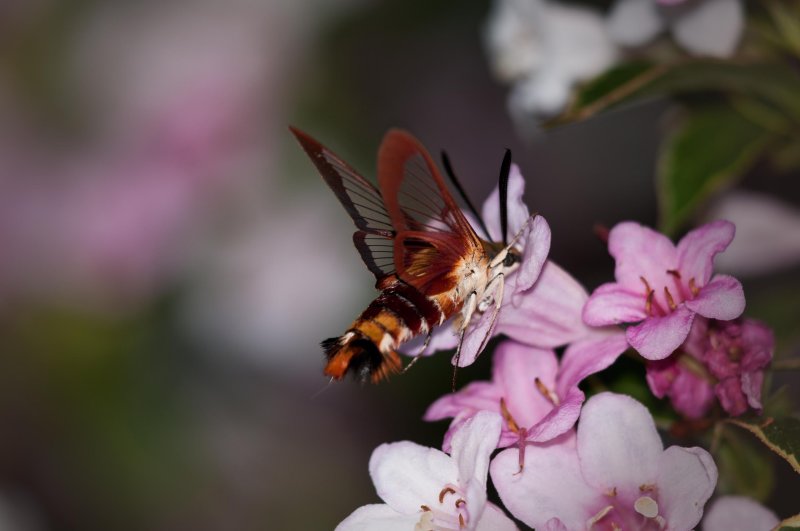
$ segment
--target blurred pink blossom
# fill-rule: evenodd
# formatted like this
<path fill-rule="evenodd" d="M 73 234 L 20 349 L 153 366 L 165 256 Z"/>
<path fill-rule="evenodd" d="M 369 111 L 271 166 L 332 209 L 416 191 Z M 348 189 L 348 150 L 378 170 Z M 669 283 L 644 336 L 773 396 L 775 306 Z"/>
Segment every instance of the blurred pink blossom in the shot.
<path fill-rule="evenodd" d="M 706 512 L 702 524 L 702 531 L 769 531 L 775 528 L 779 523 L 778 517 L 771 511 L 753 499 L 742 496 L 722 496 L 714 501 Z"/>
<path fill-rule="evenodd" d="M 258 175 L 249 166 L 259 158 L 262 172 L 272 154 L 262 155 L 265 131 L 253 118 L 274 102 L 278 88 L 272 76 L 280 53 L 265 53 L 270 38 L 280 38 L 281 11 L 236 2 L 225 8 L 204 2 L 189 11 L 178 5 L 103 5 L 86 18 L 72 49 L 66 50 L 69 93 L 84 123 L 85 138 L 67 143 L 56 134 L 42 135 L 24 109 L 14 111 L 12 130 L 26 134 L 0 135 L 0 151 L 13 153 L 0 180 L 0 244 L 7 258 L 0 270 L 0 298 L 61 299 L 86 304 L 116 305 L 149 297 L 184 266 L 188 244 L 207 222 L 213 206 L 221 204 L 229 191 Z M 275 32 L 264 31 L 275 24 Z"/>
<path fill-rule="evenodd" d="M 719 270 L 738 276 L 751 275 L 763 275 L 794 266 L 800 262 L 800 211 L 790 203 L 769 195 L 739 190 L 735 190 L 725 194 L 715 201 L 707 214 L 708 219 L 728 219 L 736 225 L 736 237 L 727 250 L 717 258 L 716 265 Z"/>

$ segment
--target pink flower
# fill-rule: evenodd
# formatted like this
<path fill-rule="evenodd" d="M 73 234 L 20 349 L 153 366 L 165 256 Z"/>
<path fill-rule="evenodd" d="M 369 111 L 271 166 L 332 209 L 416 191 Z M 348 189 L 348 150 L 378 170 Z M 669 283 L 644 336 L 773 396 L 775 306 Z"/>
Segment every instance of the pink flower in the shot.
<path fill-rule="evenodd" d="M 745 301 L 742 287 L 738 280 L 726 275 L 712 275 L 713 257 L 724 250 L 733 239 L 735 227 L 727 221 L 716 221 L 689 232 L 676 246 L 663 235 L 633 222 L 624 222 L 615 226 L 609 233 L 609 252 L 616 259 L 615 282 L 604 284 L 595 290 L 583 310 L 583 319 L 588 325 L 597 326 L 625 323 L 640 323 L 627 328 L 626 333 L 629 344 L 650 361 L 664 359 L 677 349 L 687 337 L 696 314 L 713 319 L 730 320 L 739 317 L 744 309 Z"/>
<path fill-rule="evenodd" d="M 648 364 L 647 379 L 653 393 L 659 397 L 669 396 L 676 410 L 691 418 L 703 417 L 713 403 L 715 395 L 725 411 L 734 416 L 741 415 L 751 408 L 760 412 L 762 406 L 760 398 L 765 369 L 771 361 L 774 347 L 774 337 L 770 329 L 761 322 L 749 319 L 738 319 L 734 321 L 722 321 L 697 319 L 687 340 L 680 351 L 666 359 Z"/>
<path fill-rule="evenodd" d="M 523 200 L 525 182 L 517 166 L 512 164 L 508 184 L 508 239 L 521 232 L 515 247 L 523 254 L 520 266 L 505 277 L 504 294 L 497 320 L 491 330 L 494 302 L 474 314 L 465 335 L 458 362 L 461 367 L 471 365 L 479 354 L 487 336 L 507 332 L 507 327 L 516 328 L 516 322 L 528 320 L 523 316 L 513 315 L 520 311 L 517 307 L 521 304 L 524 294 L 530 292 L 542 272 L 550 246 L 551 231 L 543 216 L 537 216 L 531 221 L 529 211 Z M 497 187 L 485 201 L 482 210 L 482 216 L 489 232 L 489 240 L 497 242 L 503 240 L 500 221 L 499 192 Z M 444 325 L 434 331 L 426 353 L 455 348 L 458 342 L 458 335 L 451 326 Z M 406 349 L 407 354 L 417 352 L 422 341 L 409 343 Z M 510 336 L 519 340 L 518 334 Z M 472 222 L 473 227 L 478 227 L 478 223 Z M 488 236 L 480 233 L 481 238 Z"/>
<path fill-rule="evenodd" d="M 477 530 L 494 531 L 515 530 L 516 526 L 499 508 L 487 502 L 486 485 L 490 456 L 499 437 L 501 420 L 499 415 L 486 412 L 477 415 L 463 426 L 453 438 L 451 455 L 407 441 L 382 445 L 373 452 L 369 465 L 370 473 L 379 495 L 387 503 L 361 506 L 337 526 L 336 531 L 417 529 L 422 530 Z"/>
<path fill-rule="evenodd" d="M 665 529 L 690 530 L 701 520 L 704 505 L 713 493 L 717 480 L 717 469 L 710 454 L 701 448 L 685 448 L 674 446 L 664 449 L 649 411 L 630 397 L 609 393 L 602 393 L 589 399 L 583 408 L 576 434 L 568 433 L 547 445 L 529 447 L 526 467 L 519 473 L 517 449 L 506 449 L 492 461 L 491 477 L 505 506 L 517 519 L 536 529 L 561 530 L 586 530 L 636 529 L 653 531 Z"/>
<path fill-rule="evenodd" d="M 505 447 L 513 444 L 540 443 L 548 441 L 570 430 L 578 418 L 585 396 L 578 386 L 582 379 L 611 365 L 627 347 L 623 334 L 619 332 L 606 332 L 572 344 L 565 352 L 560 364 L 553 350 L 535 348 L 510 340 L 501 344 L 493 354 L 493 377 L 491 382 L 474 382 L 457 392 L 445 395 L 431 405 L 423 418 L 430 421 L 454 418 L 445 437 L 443 448 L 448 449 L 452 437 L 462 425 L 481 411 L 492 411 L 502 414 L 504 421 L 498 447 Z"/>
<path fill-rule="evenodd" d="M 741 496 L 725 496 L 717 499 L 712 503 L 703 520 L 702 531 L 771 531 L 779 522 L 778 517 L 771 511 L 752 499 Z"/>

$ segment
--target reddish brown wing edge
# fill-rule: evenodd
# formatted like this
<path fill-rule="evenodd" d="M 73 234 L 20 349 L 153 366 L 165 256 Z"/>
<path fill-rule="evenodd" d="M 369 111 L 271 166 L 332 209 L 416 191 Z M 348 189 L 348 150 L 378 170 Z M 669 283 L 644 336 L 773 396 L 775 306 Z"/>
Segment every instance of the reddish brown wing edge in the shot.
<path fill-rule="evenodd" d="M 394 240 L 394 261 L 398 276 L 424 293 L 431 295 L 452 289 L 456 280 L 450 274 L 458 260 L 476 251 L 482 251 L 482 243 L 450 194 L 439 171 L 429 153 L 415 137 L 403 130 L 391 129 L 384 137 L 379 150 L 378 161 L 378 181 L 380 190 L 393 226 L 397 233 Z M 434 182 L 444 209 L 433 217 L 443 225 L 441 229 L 433 229 L 416 226 L 412 217 L 404 210 L 399 197 L 404 181 L 408 176 L 408 164 L 415 156 L 420 156 L 424 163 L 426 173 Z"/>
<path fill-rule="evenodd" d="M 379 286 L 384 279 L 395 274 L 394 267 L 387 267 L 387 255 L 396 233 L 392 227 L 392 223 L 379 190 L 337 155 L 306 133 L 294 127 L 289 128 L 355 224 L 358 229 L 353 235 L 353 242 L 367 267 L 375 276 Z M 375 219 L 367 219 L 362 213 L 365 206 Z M 356 189 L 357 196 L 350 196 L 354 191 L 348 191 L 347 184 Z M 361 202 L 362 212 L 355 204 L 354 197 Z"/>

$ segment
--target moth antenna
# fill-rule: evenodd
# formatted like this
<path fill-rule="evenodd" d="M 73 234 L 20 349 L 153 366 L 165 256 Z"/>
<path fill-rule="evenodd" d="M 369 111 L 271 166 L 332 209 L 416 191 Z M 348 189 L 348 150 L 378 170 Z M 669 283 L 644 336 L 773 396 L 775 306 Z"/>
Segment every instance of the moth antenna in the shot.
<path fill-rule="evenodd" d="M 444 168 L 446 173 L 454 187 L 457 191 L 471 213 L 477 221 L 487 240 L 491 240 L 491 237 L 485 223 L 463 188 L 456 176 L 451 165 L 449 158 L 446 152 L 442 150 L 441 155 Z"/>
<path fill-rule="evenodd" d="M 535 212 L 529 216 L 529 217 L 520 229 L 508 244 L 506 244 L 506 248 L 510 248 L 517 242 L 524 232 L 533 221 L 539 216 L 539 212 Z"/>
<path fill-rule="evenodd" d="M 501 223 L 502 239 L 504 246 L 507 246 L 507 233 L 508 217 L 507 213 L 508 207 L 507 203 L 508 189 L 508 184 L 510 171 L 511 157 L 511 151 L 507 148 L 501 164 L 499 183 L 500 219 Z"/>

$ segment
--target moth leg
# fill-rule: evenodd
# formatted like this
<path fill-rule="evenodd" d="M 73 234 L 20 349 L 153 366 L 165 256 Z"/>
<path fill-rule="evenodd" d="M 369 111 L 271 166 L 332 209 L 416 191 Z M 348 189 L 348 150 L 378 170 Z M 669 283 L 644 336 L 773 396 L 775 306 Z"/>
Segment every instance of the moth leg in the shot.
<path fill-rule="evenodd" d="M 463 344 L 464 337 L 471 318 L 477 307 L 477 292 L 472 291 L 469 296 L 466 303 L 466 309 L 464 318 L 462 322 L 455 357 L 455 361 L 452 378 L 452 389 L 455 393 L 456 383 L 456 377 L 457 369 L 459 365 L 461 349 Z"/>
<path fill-rule="evenodd" d="M 482 352 L 489 340 L 493 331 L 501 307 L 504 294 L 504 273 L 500 272 L 490 281 L 489 286 L 496 280 L 498 284 L 494 308 L 493 310 L 490 324 L 481 342 L 478 353 Z"/>
<path fill-rule="evenodd" d="M 401 374 L 405 374 L 420 358 L 426 350 L 432 337 L 432 333 L 433 332 L 429 331 L 425 339 L 421 350 L 417 353 L 403 370 Z"/>
<path fill-rule="evenodd" d="M 482 312 L 486 310 L 490 305 L 490 296 L 492 300 L 496 300 L 498 298 L 493 296 L 492 292 L 495 290 L 498 283 L 501 285 L 500 300 L 502 301 L 503 292 L 502 291 L 502 286 L 504 282 L 504 272 L 500 271 L 489 280 L 484 291 L 486 294 L 483 299 L 478 305 L 478 310 Z"/>

